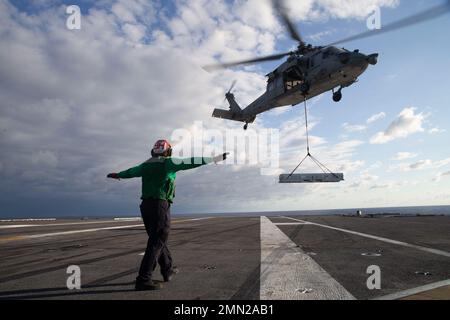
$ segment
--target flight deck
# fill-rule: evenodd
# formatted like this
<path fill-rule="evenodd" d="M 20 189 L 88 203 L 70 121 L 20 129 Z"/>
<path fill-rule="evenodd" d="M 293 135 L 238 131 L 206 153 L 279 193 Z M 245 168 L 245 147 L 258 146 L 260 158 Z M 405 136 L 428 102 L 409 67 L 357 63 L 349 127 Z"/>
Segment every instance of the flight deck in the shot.
<path fill-rule="evenodd" d="M 173 217 L 169 245 L 176 266 L 181 270 L 170 283 L 164 283 L 163 290 L 147 292 L 135 292 L 134 282 L 146 243 L 147 237 L 141 220 L 73 220 L 0 222 L 0 299 L 85 299 L 214 300 L 275 300 L 432 299 L 450 299 L 450 216 L 362 217 L 336 216 L 267 216 L 231 217 L 213 216 L 179 217 Z M 68 266 L 79 266 L 81 289 L 68 289 Z M 162 281 L 158 268 L 153 280 Z M 379 288 L 372 288 L 378 282 Z"/>

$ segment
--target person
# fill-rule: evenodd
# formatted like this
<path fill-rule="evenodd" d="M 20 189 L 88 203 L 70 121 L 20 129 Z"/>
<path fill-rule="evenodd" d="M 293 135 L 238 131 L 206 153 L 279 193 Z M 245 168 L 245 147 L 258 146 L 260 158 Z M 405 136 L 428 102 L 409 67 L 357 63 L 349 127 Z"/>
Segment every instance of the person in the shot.
<path fill-rule="evenodd" d="M 178 273 L 178 268 L 173 266 L 171 254 L 168 247 L 168 239 L 170 228 L 170 208 L 175 196 L 175 185 L 176 173 L 180 171 L 193 169 L 211 163 L 216 163 L 227 159 L 228 152 L 213 158 L 198 158 L 178 159 L 172 158 L 172 148 L 169 142 L 165 140 L 159 140 L 155 144 L 151 152 L 152 157 L 142 164 L 119 173 L 111 173 L 107 175 L 108 178 L 120 180 L 142 177 L 142 202 L 140 206 L 141 215 L 143 220 L 148 237 L 147 247 L 139 269 L 139 273 L 136 279 L 135 289 L 139 291 L 144 290 L 155 290 L 163 288 L 161 284 L 153 281 L 152 276 L 157 264 L 159 263 L 164 282 L 169 282 L 174 274 Z"/>

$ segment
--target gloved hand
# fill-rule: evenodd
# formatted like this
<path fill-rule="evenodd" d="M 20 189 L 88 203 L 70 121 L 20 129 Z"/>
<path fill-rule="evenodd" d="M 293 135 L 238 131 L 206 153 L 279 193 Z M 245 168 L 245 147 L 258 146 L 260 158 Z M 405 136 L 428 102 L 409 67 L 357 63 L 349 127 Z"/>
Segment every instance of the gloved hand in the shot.
<path fill-rule="evenodd" d="M 116 180 L 120 180 L 120 178 L 119 178 L 117 173 L 111 173 L 107 175 L 107 178 L 116 179 Z"/>
<path fill-rule="evenodd" d="M 230 154 L 228 153 L 224 153 L 221 155 L 217 156 L 213 158 L 213 161 L 216 163 L 226 160 L 228 155 Z"/>

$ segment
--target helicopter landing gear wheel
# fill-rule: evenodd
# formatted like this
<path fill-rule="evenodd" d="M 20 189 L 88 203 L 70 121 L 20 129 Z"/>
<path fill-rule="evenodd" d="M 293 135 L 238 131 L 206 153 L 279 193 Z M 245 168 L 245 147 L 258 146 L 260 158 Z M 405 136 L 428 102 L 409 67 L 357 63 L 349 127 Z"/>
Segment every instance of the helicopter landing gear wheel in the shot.
<path fill-rule="evenodd" d="M 340 88 L 339 90 L 333 93 L 333 101 L 336 102 L 340 102 L 342 98 L 342 93 Z"/>
<path fill-rule="evenodd" d="M 246 123 L 243 128 L 245 130 L 249 129 L 248 128 L 248 123 Z"/>

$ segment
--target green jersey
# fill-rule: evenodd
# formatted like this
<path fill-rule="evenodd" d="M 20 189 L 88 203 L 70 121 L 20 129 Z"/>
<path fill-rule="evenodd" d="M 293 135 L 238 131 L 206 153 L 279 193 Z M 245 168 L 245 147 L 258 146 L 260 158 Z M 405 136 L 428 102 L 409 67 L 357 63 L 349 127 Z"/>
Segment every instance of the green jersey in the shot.
<path fill-rule="evenodd" d="M 166 200 L 172 203 L 175 196 L 175 185 L 176 173 L 179 171 L 193 169 L 209 163 L 213 162 L 213 158 L 195 158 L 181 159 L 160 157 L 158 158 L 152 158 L 140 165 L 118 173 L 118 178 L 125 179 L 142 177 L 142 194 L 141 199 L 157 199 Z"/>

